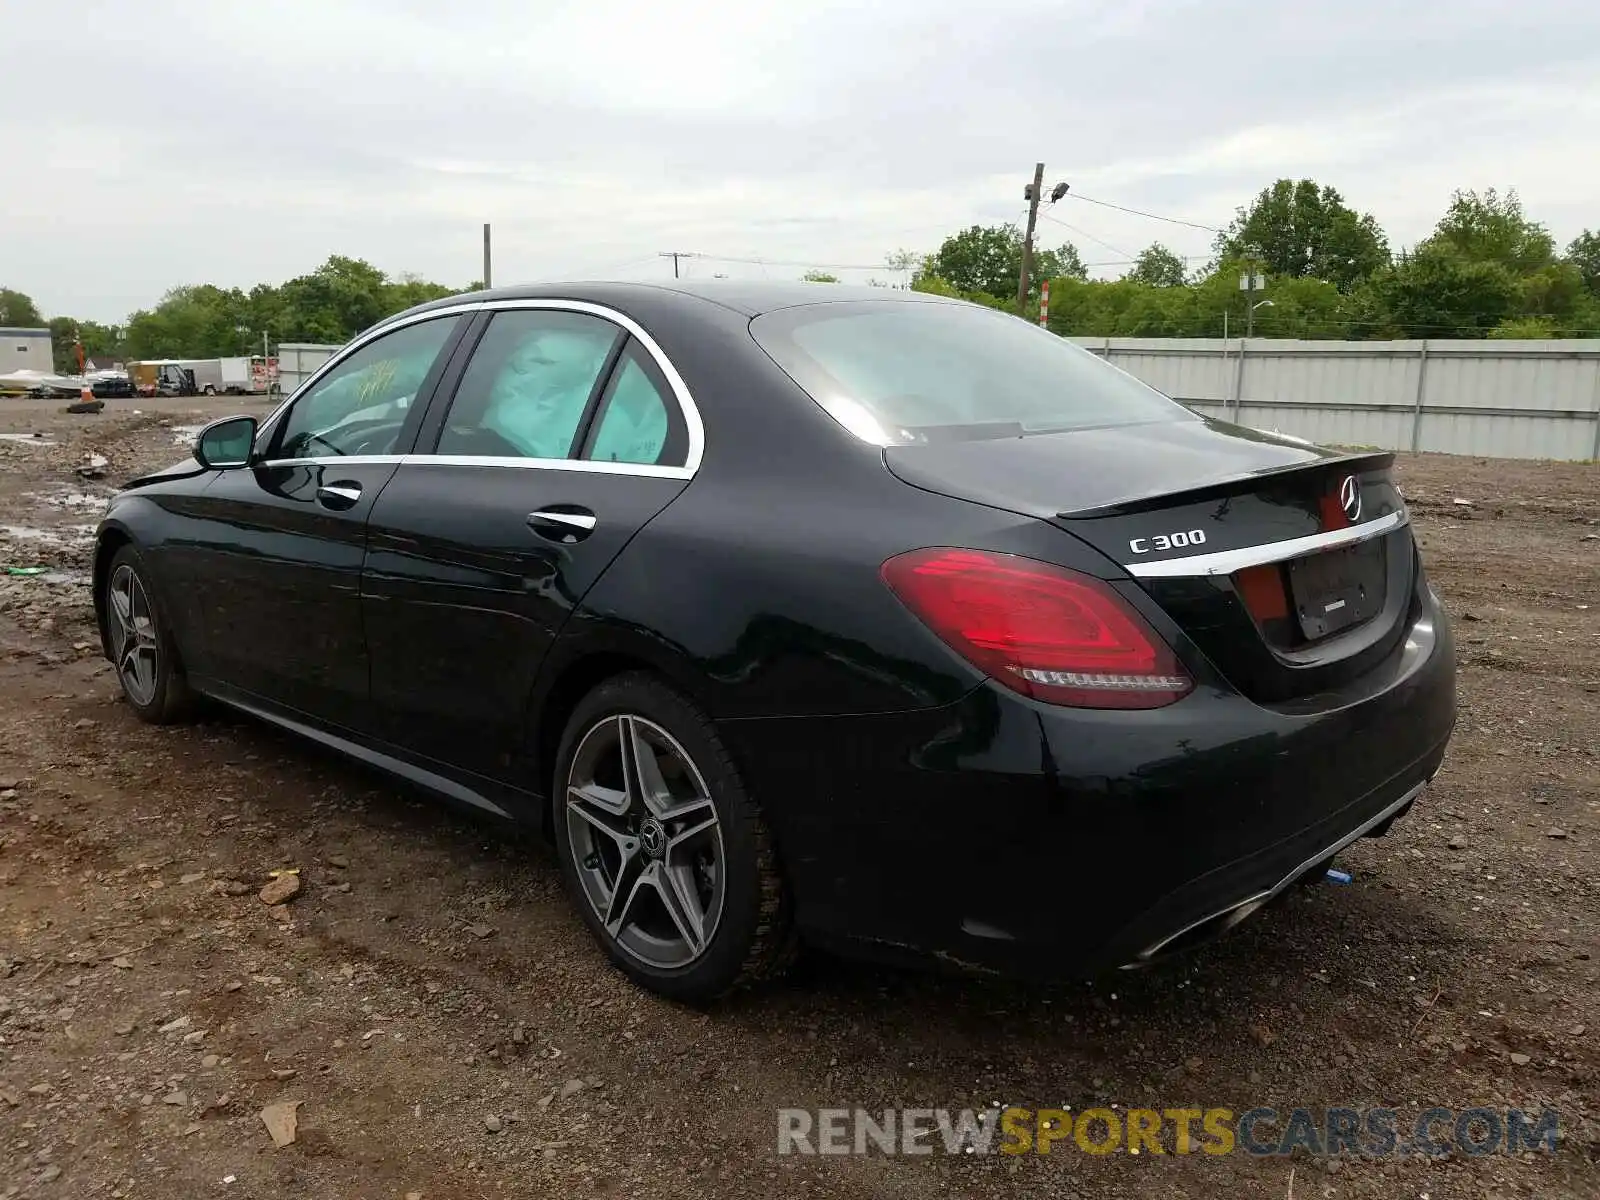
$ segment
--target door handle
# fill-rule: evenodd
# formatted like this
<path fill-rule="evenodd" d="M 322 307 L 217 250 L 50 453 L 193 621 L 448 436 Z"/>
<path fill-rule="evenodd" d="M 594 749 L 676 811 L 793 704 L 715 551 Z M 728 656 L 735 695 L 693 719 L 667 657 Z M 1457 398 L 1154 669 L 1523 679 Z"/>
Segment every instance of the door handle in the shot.
<path fill-rule="evenodd" d="M 350 482 L 342 482 L 322 485 L 316 489 L 316 498 L 326 507 L 337 510 L 349 509 L 359 502 L 362 495 L 362 489 L 358 483 Z"/>
<path fill-rule="evenodd" d="M 596 528 L 597 518 L 591 511 L 574 506 L 563 506 L 537 510 L 527 515 L 527 523 L 539 535 L 550 540 L 566 543 L 576 542 L 588 536 Z"/>

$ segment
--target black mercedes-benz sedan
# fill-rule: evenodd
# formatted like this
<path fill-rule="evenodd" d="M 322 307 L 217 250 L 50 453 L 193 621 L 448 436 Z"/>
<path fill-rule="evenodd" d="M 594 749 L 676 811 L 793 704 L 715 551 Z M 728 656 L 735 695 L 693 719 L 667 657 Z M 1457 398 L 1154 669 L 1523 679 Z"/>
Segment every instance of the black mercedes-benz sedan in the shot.
<path fill-rule="evenodd" d="M 511 288 L 456 297 L 405 312 L 358 336 L 268 418 L 230 417 L 203 430 L 191 461 L 125 485 L 100 526 L 93 578 L 104 648 L 139 716 L 168 722 L 197 695 L 255 715 L 493 816 L 541 828 L 552 838 L 577 910 L 616 965 L 658 993 L 700 1000 L 779 969 L 797 944 L 1017 973 L 1078 974 L 1139 965 L 1233 925 L 1406 811 L 1439 767 L 1455 718 L 1453 646 L 1439 601 L 1426 581 L 1387 453 L 1341 453 L 1199 417 L 1088 352 L 1015 317 L 919 293 L 826 284 L 613 284 Z"/>

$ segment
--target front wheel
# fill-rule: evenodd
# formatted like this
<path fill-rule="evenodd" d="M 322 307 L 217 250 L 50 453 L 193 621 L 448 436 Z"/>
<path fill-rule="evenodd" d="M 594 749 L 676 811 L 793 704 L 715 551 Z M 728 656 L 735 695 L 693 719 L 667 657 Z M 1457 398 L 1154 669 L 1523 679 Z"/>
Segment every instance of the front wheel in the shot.
<path fill-rule="evenodd" d="M 145 563 L 132 545 L 125 545 L 115 553 L 108 573 L 104 605 L 110 652 L 125 698 L 141 720 L 164 725 L 182 717 L 189 707 L 190 696 L 179 668 L 170 633 L 150 593 Z"/>
<path fill-rule="evenodd" d="M 604 683 L 580 703 L 568 723 L 557 760 L 554 833 L 566 883 L 586 924 L 615 964 L 642 986 L 675 1000 L 706 1001 L 780 971 L 793 952 L 791 908 L 768 830 L 709 721 L 690 701 L 650 676 L 631 674 Z"/>

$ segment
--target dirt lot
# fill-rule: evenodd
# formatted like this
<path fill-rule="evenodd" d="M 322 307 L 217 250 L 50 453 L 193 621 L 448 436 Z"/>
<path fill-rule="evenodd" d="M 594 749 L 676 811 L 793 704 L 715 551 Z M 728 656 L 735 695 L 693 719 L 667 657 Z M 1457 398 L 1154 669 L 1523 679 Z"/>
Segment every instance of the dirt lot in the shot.
<path fill-rule="evenodd" d="M 1600 883 L 1600 467 L 1407 457 L 1400 470 L 1435 582 L 1458 621 L 1462 717 L 1451 757 L 1422 805 L 1386 839 L 1361 843 L 1342 858 L 1355 883 L 1314 887 L 1187 961 L 1096 985 L 1047 989 L 909 975 L 811 959 L 786 983 L 700 1013 L 647 998 L 607 967 L 564 899 L 552 856 L 250 722 L 217 715 L 188 728 L 150 729 L 133 719 L 96 647 L 84 579 L 90 531 L 113 481 L 182 456 L 180 427 L 238 407 L 236 402 L 118 402 L 102 417 L 65 417 L 51 404 L 0 400 L 0 434 L 48 433 L 46 440 L 0 438 L 0 566 L 48 565 L 47 574 L 0 579 L 0 1194 L 48 1197 L 401 1197 L 632 1196 L 1472 1197 L 1600 1196 Z M 1050 1156 L 778 1157 L 778 1106 L 981 1107 L 994 1101 L 1039 1106 L 1396 1106 L 1404 1123 L 1429 1106 L 1560 1109 L 1558 1153 L 1394 1160 L 1086 1155 L 1065 1144 Z M 299 1101 L 297 1141 L 276 1150 L 258 1114 L 278 1101 Z M 272 908 L 255 894 L 281 868 L 299 868 L 302 892 Z M 108 459 L 101 480 L 77 476 L 94 453 Z"/>

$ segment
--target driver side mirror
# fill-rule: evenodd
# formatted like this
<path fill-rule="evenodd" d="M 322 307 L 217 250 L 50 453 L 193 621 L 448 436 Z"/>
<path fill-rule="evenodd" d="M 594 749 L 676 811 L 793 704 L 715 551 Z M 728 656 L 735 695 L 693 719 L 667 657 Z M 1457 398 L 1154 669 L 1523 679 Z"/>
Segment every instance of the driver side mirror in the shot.
<path fill-rule="evenodd" d="M 202 467 L 210 469 L 230 469 L 244 467 L 250 464 L 257 427 L 257 419 L 250 416 L 237 416 L 217 420 L 205 426 L 196 438 L 193 454 Z"/>

